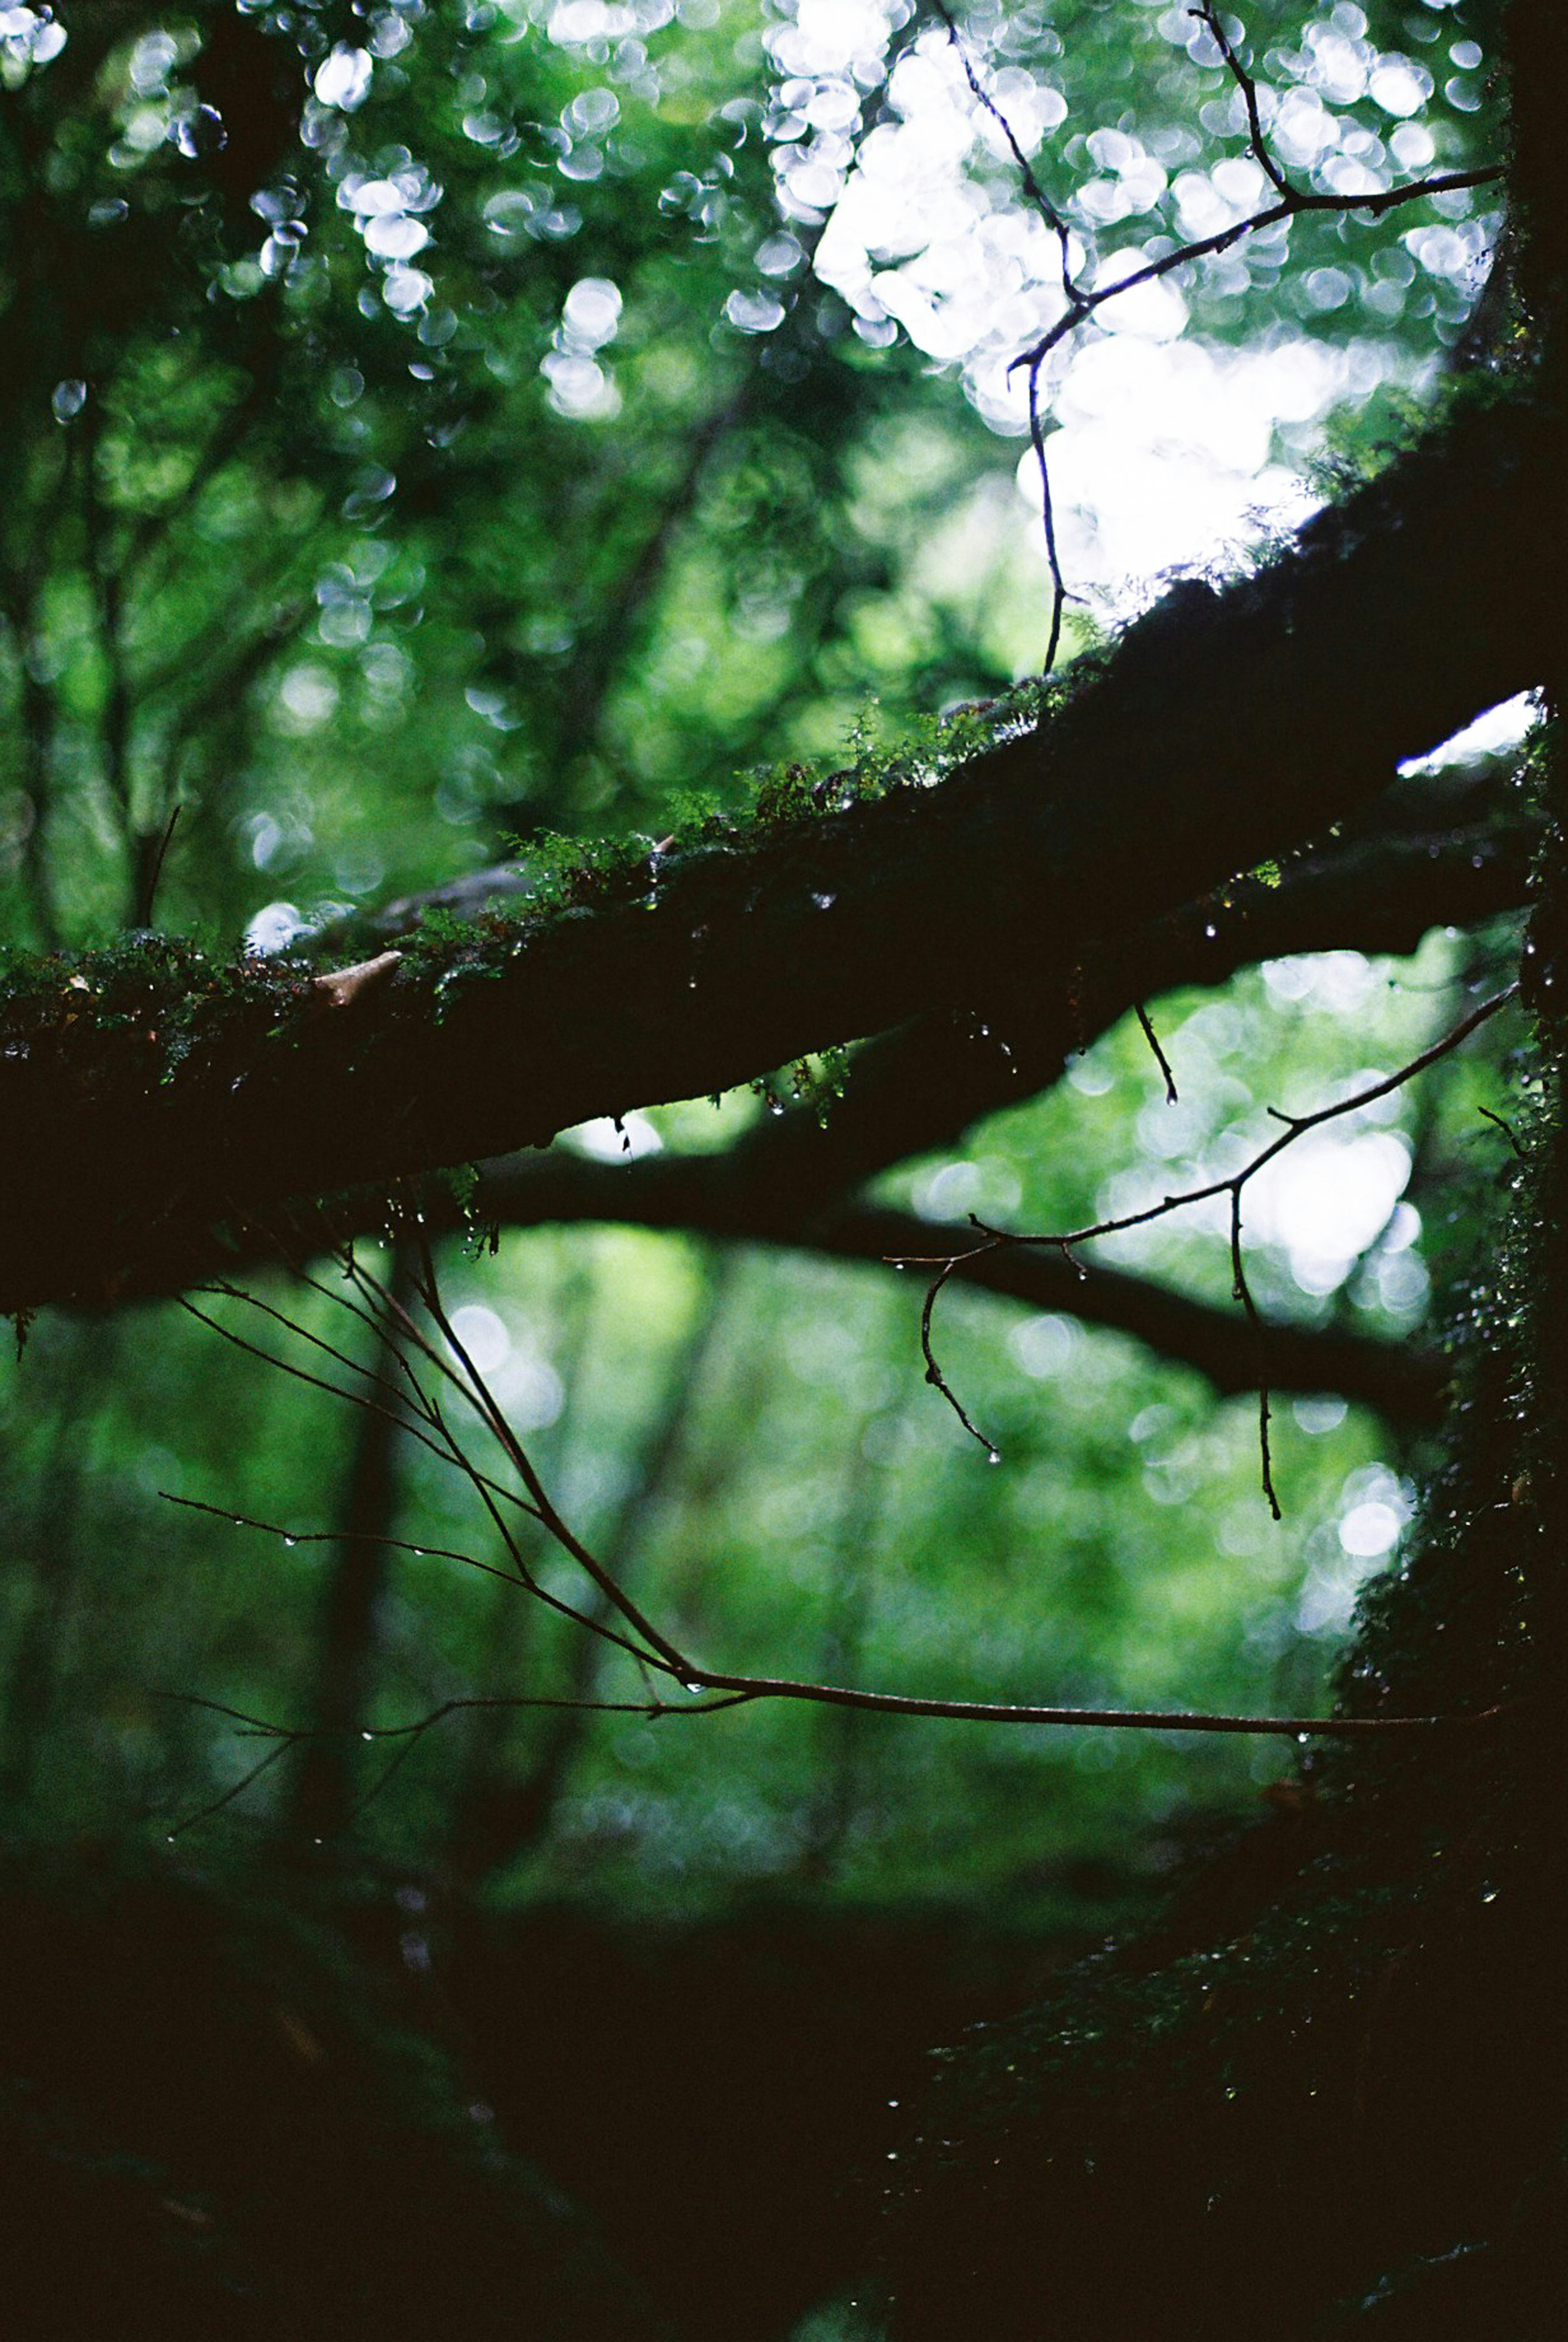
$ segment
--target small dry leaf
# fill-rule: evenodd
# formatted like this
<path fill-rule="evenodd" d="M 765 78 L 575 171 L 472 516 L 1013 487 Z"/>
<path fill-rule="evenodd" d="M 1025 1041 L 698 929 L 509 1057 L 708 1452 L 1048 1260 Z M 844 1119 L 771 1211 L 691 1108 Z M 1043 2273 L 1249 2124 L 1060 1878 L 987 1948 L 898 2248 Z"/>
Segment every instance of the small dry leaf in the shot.
<path fill-rule="evenodd" d="M 400 964 L 403 955 L 395 950 L 387 950 L 366 961 L 341 970 L 321 974 L 312 978 L 312 986 L 320 1005 L 333 1008 L 343 1008 L 351 1005 L 361 994 L 383 981 Z"/>

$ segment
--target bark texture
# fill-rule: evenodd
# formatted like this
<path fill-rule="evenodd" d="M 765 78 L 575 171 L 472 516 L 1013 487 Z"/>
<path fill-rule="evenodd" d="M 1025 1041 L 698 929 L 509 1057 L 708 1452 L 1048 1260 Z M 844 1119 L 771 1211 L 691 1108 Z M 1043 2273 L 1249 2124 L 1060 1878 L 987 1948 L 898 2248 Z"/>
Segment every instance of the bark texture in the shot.
<path fill-rule="evenodd" d="M 544 922 L 393 966 L 339 1006 L 303 976 L 119 981 L 105 1002 L 92 962 L 38 979 L 8 1004 L 0 1055 L 0 1308 L 115 1297 L 170 1239 L 215 1221 L 269 1215 L 294 1199 L 534 1144 L 591 1116 L 724 1088 L 797 1056 L 893 1026 L 923 1011 L 1004 1004 L 1042 969 L 1074 970 L 1245 867 L 1320 835 L 1386 787 L 1389 772 L 1543 672 L 1560 602 L 1562 535 L 1537 525 L 1557 488 L 1551 419 L 1517 399 L 1474 408 L 1313 522 L 1266 571 L 1220 592 L 1185 584 L 1129 634 L 1034 734 L 991 751 L 944 781 L 674 855 Z M 1516 555 L 1521 541 L 1538 546 L 1540 565 L 1526 574 Z"/>

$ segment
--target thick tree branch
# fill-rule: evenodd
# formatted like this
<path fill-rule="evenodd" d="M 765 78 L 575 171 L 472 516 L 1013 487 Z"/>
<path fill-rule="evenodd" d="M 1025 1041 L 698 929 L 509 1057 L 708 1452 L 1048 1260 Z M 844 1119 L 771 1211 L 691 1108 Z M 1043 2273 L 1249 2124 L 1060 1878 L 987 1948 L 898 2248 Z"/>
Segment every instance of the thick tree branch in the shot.
<path fill-rule="evenodd" d="M 1261 1383 L 1283 1395 L 1332 1394 L 1370 1407 L 1401 1428 L 1426 1428 L 1440 1421 L 1450 1373 L 1435 1353 L 1340 1328 L 1268 1320 L 1254 1329 L 1239 1323 L 1234 1308 L 1214 1306 L 1135 1275 L 1102 1266 L 1078 1266 L 1060 1255 L 1029 1254 L 1026 1274 L 998 1252 L 964 1262 L 952 1279 L 1130 1336 L 1158 1355 L 1202 1374 L 1223 1396 L 1255 1393 Z M 915 1216 L 860 1206 L 847 1207 L 826 1224 L 818 1241 L 847 1255 L 853 1248 L 886 1258 L 950 1248 L 958 1231 L 934 1228 Z"/>
<path fill-rule="evenodd" d="M 544 1141 L 594 1114 L 718 1089 L 810 1050 L 1022 985 L 1038 966 L 1088 966 L 1120 937 L 1259 860 L 1300 844 L 1376 794 L 1395 761 L 1433 747 L 1484 706 L 1532 684 L 1550 663 L 1563 558 L 1555 533 L 1538 525 L 1554 493 L 1557 446 L 1551 425 L 1522 403 L 1471 412 L 1313 522 L 1270 568 L 1220 593 L 1185 584 L 1083 676 L 1038 734 L 994 748 L 944 783 L 759 830 L 745 844 L 695 844 L 552 920 L 454 954 L 445 966 L 407 965 L 342 1010 L 325 1010 L 303 981 L 289 1002 L 257 977 L 208 1008 L 185 998 L 181 1053 L 167 1050 L 155 986 L 143 1017 L 95 1016 L 93 967 L 67 1017 L 55 998 L 13 1004 L 0 1056 L 0 1307 L 104 1296 L 176 1225 L 272 1211 L 288 1198 Z"/>
<path fill-rule="evenodd" d="M 1054 1080 L 1071 1050 L 1111 1024 L 1140 993 L 1228 975 L 1251 959 L 1325 947 L 1406 953 L 1436 923 L 1468 924 L 1521 904 L 1539 825 L 1525 813 L 1505 807 L 1503 818 L 1467 828 L 1352 840 L 1292 866 L 1273 885 L 1254 877 L 1151 927 L 1111 966 L 1081 974 L 1070 1016 L 1054 990 L 1038 997 L 1017 1028 L 1030 1036 L 1012 1060 L 977 1031 L 974 1017 L 926 1019 L 869 1047 L 824 1130 L 808 1107 L 760 1120 L 724 1154 L 604 1164 L 560 1150 L 489 1162 L 465 1214 L 448 1187 L 432 1185 L 423 1197 L 428 1229 L 455 1233 L 477 1220 L 514 1227 L 607 1222 L 815 1250 L 854 1261 L 947 1256 L 955 1233 L 942 1222 L 844 1197 L 844 1190 L 907 1156 L 960 1137 L 969 1122 Z M 1123 1332 L 1203 1375 L 1224 1395 L 1268 1385 L 1282 1394 L 1333 1391 L 1413 1429 L 1437 1420 L 1447 1372 L 1437 1356 L 1342 1329 L 1273 1323 L 1248 1329 L 1229 1312 L 1116 1270 L 1084 1269 L 1059 1255 L 1009 1249 L 975 1253 L 954 1266 L 956 1280 Z M 294 1221 L 280 1247 L 297 1259 L 319 1254 L 375 1223 L 381 1206 L 367 1196 L 357 1212 L 336 1205 Z M 1494 794 L 1445 779 L 1395 791 L 1382 817 L 1408 822 L 1494 801 Z M 185 1278 L 236 1271 L 235 1253 L 207 1249 L 183 1261 Z M 276 1232 L 244 1231 L 244 1266 L 280 1256 Z M 1230 913 L 1223 936 L 1210 932 L 1222 907 Z"/>
<path fill-rule="evenodd" d="M 1339 1328 L 1275 1322 L 1249 1330 L 1232 1307 L 1215 1306 L 1126 1272 L 1099 1266 L 1081 1268 L 1058 1254 L 1007 1246 L 961 1259 L 951 1280 L 1129 1335 L 1158 1354 L 1203 1374 L 1222 1396 L 1256 1390 L 1261 1380 L 1281 1394 L 1334 1394 L 1370 1407 L 1403 1427 L 1423 1427 L 1439 1420 L 1448 1369 L 1436 1355 Z M 837 1258 L 866 1262 L 947 1256 L 971 1241 L 967 1229 L 891 1207 L 859 1201 L 837 1205 L 807 1220 L 768 1217 L 759 1207 L 748 1222 L 721 1191 L 722 1157 L 648 1157 L 623 1166 L 557 1151 L 485 1166 L 478 1208 L 507 1227 L 605 1221 L 814 1249 Z"/>
<path fill-rule="evenodd" d="M 724 1154 L 610 1166 L 600 1185 L 560 1187 L 557 1166 L 577 1157 L 504 1158 L 485 1166 L 481 1216 L 526 1225 L 605 1217 L 715 1236 L 816 1246 L 818 1224 L 874 1176 L 914 1156 L 960 1144 L 971 1126 L 1055 1084 L 1069 1060 L 1141 1002 L 1185 985 L 1210 986 L 1262 959 L 1333 949 L 1408 955 L 1433 926 L 1470 926 L 1522 906 L 1541 825 L 1516 788 L 1449 775 L 1397 786 L 1372 808 L 1368 836 L 1350 836 L 1289 865 L 1274 883 L 1253 876 L 1158 922 L 1086 968 L 1044 966 L 1034 983 L 991 1011 L 934 1012 L 865 1045 L 825 1120 L 810 1102 L 755 1120 Z M 247 1273 L 282 1259 L 303 1263 L 385 1224 L 385 1190 L 371 1188 L 219 1229 L 180 1225 L 120 1283 L 119 1298 L 141 1297 Z M 385 953 L 357 967 L 313 979 L 318 998 L 351 1003 L 399 964 Z M 430 1182 L 422 1196 L 430 1227 L 455 1232 L 469 1224 L 444 1183 Z"/>
<path fill-rule="evenodd" d="M 931 1014 L 869 1043 L 855 1057 L 851 1081 L 823 1127 L 809 1107 L 757 1122 L 729 1156 L 736 1186 L 805 1215 L 911 1156 L 956 1144 L 975 1122 L 1054 1086 L 1069 1061 L 1137 1006 L 1181 987 L 1215 985 L 1259 960 L 1333 948 L 1407 956 L 1435 925 L 1469 926 L 1522 906 L 1541 825 L 1516 801 L 1503 820 L 1445 831 L 1346 842 L 1286 868 L 1276 884 L 1245 877 L 1075 966 L 1048 965 L 1012 993 L 988 992 L 971 1008 Z"/>

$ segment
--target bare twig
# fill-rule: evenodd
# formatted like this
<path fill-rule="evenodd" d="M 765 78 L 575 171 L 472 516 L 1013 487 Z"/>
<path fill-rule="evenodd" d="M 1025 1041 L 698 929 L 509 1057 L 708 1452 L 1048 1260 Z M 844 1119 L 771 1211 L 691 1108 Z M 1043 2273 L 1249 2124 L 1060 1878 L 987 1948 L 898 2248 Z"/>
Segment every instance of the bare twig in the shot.
<path fill-rule="evenodd" d="M 1523 1161 L 1527 1159 L 1527 1152 L 1513 1127 L 1504 1117 L 1494 1111 L 1481 1106 L 1477 1110 L 1479 1116 L 1492 1124 L 1503 1134 L 1516 1159 Z"/>
<path fill-rule="evenodd" d="M 143 898 L 138 909 L 136 925 L 145 927 L 152 926 L 156 896 L 167 854 L 183 809 L 177 802 L 170 812 L 151 857 Z"/>
<path fill-rule="evenodd" d="M 1262 128 L 1256 84 L 1237 55 L 1210 0 L 1202 0 L 1202 4 L 1191 8 L 1188 13 L 1205 25 L 1217 45 L 1243 96 L 1248 120 L 1249 142 L 1254 159 L 1282 196 L 1290 197 L 1294 192 L 1269 149 Z"/>
<path fill-rule="evenodd" d="M 1495 183 L 1503 176 L 1501 167 L 1441 174 L 1391 188 L 1348 195 L 1300 189 L 1292 185 L 1268 148 L 1261 117 L 1257 86 L 1207 0 L 1188 12 L 1207 28 L 1242 96 L 1247 120 L 1249 150 L 1276 193 L 1277 201 L 1206 237 L 1194 239 L 1112 282 L 1088 290 L 1073 274 L 1070 227 L 1065 216 L 1046 194 L 1004 114 L 982 84 L 955 20 L 944 0 L 933 3 L 958 56 L 966 82 L 982 109 L 999 127 L 1018 171 L 1024 193 L 1056 237 L 1060 255 L 1063 313 L 1044 335 L 1013 360 L 1010 372 L 1026 368 L 1029 432 L 1040 479 L 1046 555 L 1052 586 L 1052 610 L 1042 674 L 1051 674 L 1059 649 L 1065 603 L 1070 598 L 1056 548 L 1054 503 L 1039 388 L 1042 371 L 1051 355 L 1110 301 L 1205 257 L 1216 256 L 1253 233 L 1308 213 L 1343 215 L 1359 212 L 1373 218 L 1413 202 Z"/>
<path fill-rule="evenodd" d="M 920 1326 L 920 1338 L 927 1384 L 937 1389 L 956 1416 L 966 1433 L 987 1450 L 987 1460 L 994 1464 L 1000 1461 L 1000 1450 L 994 1442 L 974 1423 L 940 1368 L 933 1347 L 932 1325 L 936 1301 L 948 1280 L 958 1272 L 970 1255 L 960 1255 L 945 1260 L 929 1286 L 923 1305 Z M 971 1249 L 977 1251 L 990 1249 L 984 1246 Z"/>
<path fill-rule="evenodd" d="M 411 1423 L 383 1377 L 271 1305 L 233 1287 L 220 1288 L 232 1297 L 250 1302 L 265 1316 L 394 1397 L 391 1407 L 361 1392 L 312 1374 L 285 1356 L 262 1349 L 186 1301 L 189 1313 L 242 1350 L 310 1386 L 383 1416 L 461 1474 L 473 1487 L 509 1556 L 523 1588 L 553 1610 L 681 1681 L 685 1676 L 684 1662 L 575 1536 L 552 1503 L 534 1468 L 447 1318 L 436 1285 L 433 1261 L 415 1216 L 422 1266 L 418 1290 L 449 1349 L 462 1363 L 460 1375 L 390 1290 L 350 1254 L 342 1259 L 345 1278 L 373 1300 L 381 1320 L 368 1319 L 364 1309 L 310 1278 L 313 1290 L 325 1292 L 362 1321 L 391 1323 L 444 1379 L 496 1439 L 524 1485 L 525 1496 L 494 1479 L 474 1462 L 400 1352 L 399 1365 L 410 1386 L 411 1403 L 429 1428 Z M 528 1566 L 500 1508 L 503 1500 L 531 1516 L 581 1566 L 647 1649 L 611 1625 L 544 1587 Z M 294 1533 L 276 1523 L 255 1525 L 285 1538 Z M 219 1506 L 196 1506 L 221 1517 L 240 1518 Z"/>
<path fill-rule="evenodd" d="M 579 1713 L 642 1717 L 652 1724 L 666 1717 L 694 1717 L 774 1699 L 868 1713 L 974 1724 L 1283 1737 L 1303 1744 L 1313 1739 L 1351 1739 L 1406 1731 L 1436 1731 L 1492 1722 L 1513 1711 L 1521 1703 L 1503 1703 L 1465 1714 L 1383 1716 L 1276 1716 L 1216 1711 L 1124 1709 L 968 1701 L 874 1691 L 793 1678 L 743 1676 L 704 1671 L 687 1686 L 694 1696 L 676 1704 L 653 1694 L 642 1700 L 575 1699 L 528 1694 L 457 1696 L 444 1700 L 413 1721 L 393 1726 L 341 1727 L 364 1744 L 400 1743 L 391 1763 L 357 1803 L 357 1813 L 381 1794 L 425 1736 L 449 1717 L 462 1713 L 565 1709 Z M 289 1749 L 322 1736 L 322 1730 L 284 1725 L 196 1695 L 167 1692 L 162 1696 L 235 1722 L 240 1737 L 264 1737 L 275 1744 L 235 1784 L 168 1832 L 171 1840 L 231 1805 Z"/>
<path fill-rule="evenodd" d="M 1071 231 L 1065 218 L 1044 192 L 1005 115 L 985 89 L 976 73 L 957 25 L 944 0 L 934 0 L 934 10 L 946 30 L 971 91 L 984 112 L 997 125 L 1016 165 L 1024 192 L 1057 239 L 1061 258 L 1064 296 L 1071 303 L 1080 298 L 1071 275 Z"/>
<path fill-rule="evenodd" d="M 1071 598 L 1062 568 L 1056 535 L 1053 492 L 1038 385 L 1045 356 L 1044 352 L 1030 362 L 1027 374 L 1029 431 L 1040 483 L 1044 535 L 1052 589 L 1052 603 L 1047 645 L 1041 670 L 1047 676 L 1054 668 L 1061 640 L 1066 603 Z"/>
<path fill-rule="evenodd" d="M 573 1532 L 554 1506 L 531 1461 L 469 1354 L 454 1329 L 441 1300 L 432 1256 L 426 1244 L 423 1247 L 421 1297 L 443 1336 L 461 1362 L 467 1377 L 471 1400 L 522 1478 L 543 1526 L 554 1538 L 579 1564 L 637 1636 L 646 1643 L 651 1662 L 685 1682 L 691 1672 L 688 1663 Z"/>
<path fill-rule="evenodd" d="M 425 1545 L 391 1536 L 344 1530 L 303 1530 L 252 1516 L 235 1513 L 224 1506 L 162 1489 L 157 1492 L 163 1501 L 243 1527 L 275 1536 L 287 1547 L 340 1543 L 347 1537 L 357 1543 L 371 1543 L 383 1549 L 415 1556 L 449 1560 L 499 1578 L 509 1585 L 515 1583 L 513 1573 L 484 1561 L 462 1549 Z"/>
<path fill-rule="evenodd" d="M 434 1402 L 410 1376 L 422 1409 L 444 1436 L 426 1442 L 466 1479 L 500 1531 L 518 1573 L 515 1576 L 462 1549 L 377 1536 L 375 1542 L 389 1550 L 452 1560 L 509 1582 L 634 1661 L 646 1686 L 643 1698 L 622 1700 L 525 1693 L 452 1696 L 407 1724 L 292 1726 L 187 1692 L 165 1696 L 232 1721 L 245 1736 L 259 1736 L 275 1744 L 241 1778 L 170 1832 L 175 1837 L 235 1803 L 289 1747 L 347 1730 L 364 1743 L 398 1743 L 394 1759 L 353 1808 L 356 1813 L 385 1790 L 418 1742 L 446 1717 L 463 1712 L 539 1709 L 663 1718 L 778 1700 L 878 1714 L 978 1723 L 1285 1736 L 1303 1741 L 1481 1721 L 1503 1711 L 1493 1708 L 1473 1716 L 1282 1716 L 1178 1709 L 1144 1710 L 953 1699 L 709 1668 L 686 1655 L 629 1597 L 616 1577 L 583 1543 L 560 1514 L 475 1364 L 455 1334 L 438 1286 L 434 1261 L 421 1237 L 420 1295 L 450 1359 L 363 1263 L 346 1259 L 345 1275 L 448 1381 L 485 1430 L 498 1440 L 529 1492 L 524 1507 L 590 1578 L 600 1598 L 596 1608 L 584 1611 L 550 1590 L 523 1565 L 491 1491 L 498 1486 L 475 1466 Z M 1286 1118 L 1287 1127 L 1242 1173 L 1143 1214 L 1069 1237 L 1015 1236 L 986 1228 L 984 1249 L 1044 1243 L 1064 1253 L 1072 1242 L 1152 1217 L 1203 1196 L 1229 1193 L 1233 1199 L 1233 1249 L 1240 1296 L 1251 1305 L 1240 1263 L 1239 1194 L 1247 1178 L 1303 1131 L 1383 1095 L 1453 1046 L 1512 996 L 1513 987 L 1481 1007 L 1400 1074 L 1308 1116 Z M 330 1542 L 342 1532 L 298 1531 L 191 1497 L 168 1496 L 173 1504 L 297 1544 Z M 930 1319 L 936 1296 L 965 1256 L 943 1262 L 927 1297 L 921 1327 L 929 1374 L 974 1437 L 984 1441 L 942 1376 L 930 1350 Z M 238 1345 L 312 1386 L 375 1407 L 375 1403 L 242 1342 Z M 670 1700 L 660 1688 L 661 1677 L 686 1696 Z M 1267 1487 L 1267 1393 L 1262 1400 Z M 345 1295 L 337 1297 L 357 1316 L 365 1314 Z"/>
<path fill-rule="evenodd" d="M 1246 1277 L 1242 1240 L 1241 1188 L 1239 1185 L 1231 1191 L 1230 1245 L 1233 1276 L 1232 1296 L 1243 1306 L 1254 1343 L 1262 1331 L 1263 1322 Z M 1277 1522 L 1283 1515 L 1273 1478 L 1269 1426 L 1271 1419 L 1270 1394 L 1266 1383 L 1260 1378 L 1258 1396 L 1261 1485 L 1272 1516 Z"/>
<path fill-rule="evenodd" d="M 1452 1052 L 1516 996 L 1520 987 L 1515 981 L 1472 1010 L 1446 1034 L 1395 1072 L 1335 1103 L 1302 1116 L 1268 1110 L 1284 1127 L 1236 1173 L 1173 1195 L 1142 1209 L 1058 1234 L 1022 1233 L 999 1229 L 971 1215 L 970 1223 L 982 1241 L 950 1256 L 907 1262 L 909 1266 L 937 1266 L 922 1313 L 921 1337 L 927 1381 L 942 1394 L 966 1431 L 995 1458 L 995 1446 L 971 1420 L 934 1357 L 931 1328 L 935 1302 L 946 1283 L 966 1265 L 996 1249 L 1015 1246 L 1053 1248 L 1070 1259 L 1074 1248 L 1094 1240 L 1151 1224 L 1187 1206 L 1224 1197 L 1229 1205 L 1233 1297 L 1243 1306 L 1253 1336 L 1261 1338 L 1265 1326 L 1248 1286 L 1242 1245 L 1241 1196 L 1250 1180 L 1307 1132 L 1359 1110 L 1389 1095 Z M 1266 1386 L 1259 1394 L 1263 1488 L 1276 1519 L 1281 1516 L 1273 1483 L 1268 1433 L 1270 1411 Z"/>
<path fill-rule="evenodd" d="M 571 1707 L 589 1712 L 654 1717 L 659 1715 L 710 1713 L 739 1703 L 732 1696 L 680 1706 L 655 1702 L 570 1701 L 531 1696 L 454 1697 L 444 1702 L 412 1724 L 380 1727 L 365 1726 L 312 1728 L 284 1726 L 194 1694 L 166 1691 L 160 1696 L 167 1700 L 230 1719 L 239 1727 L 236 1737 L 262 1737 L 273 1743 L 265 1755 L 221 1795 L 178 1822 L 165 1834 L 169 1844 L 238 1800 L 270 1767 L 295 1747 L 347 1732 L 359 1742 L 399 1741 L 403 1744 L 383 1773 L 351 1809 L 355 1817 L 382 1794 L 428 1731 L 454 1714 L 477 1710 Z"/>
<path fill-rule="evenodd" d="M 294 1743 L 294 1735 L 281 1736 L 273 1746 L 233 1785 L 220 1796 L 178 1822 L 166 1834 L 169 1843 L 234 1803 L 284 1756 Z"/>
<path fill-rule="evenodd" d="M 179 1304 L 188 1314 L 242 1353 L 271 1366 L 308 1386 L 386 1416 L 406 1434 L 445 1459 L 448 1454 L 442 1443 L 409 1422 L 404 1415 L 370 1396 L 309 1372 L 291 1360 L 250 1341 L 202 1309 L 186 1296 Z M 213 1288 L 237 1299 L 248 1300 L 309 1342 L 317 1339 L 307 1329 L 293 1325 L 270 1306 L 237 1288 Z M 509 1501 L 527 1508 L 514 1491 L 502 1490 Z M 355 1372 L 369 1371 L 355 1366 Z"/>
<path fill-rule="evenodd" d="M 1140 1003 L 1134 1005 L 1134 1013 L 1145 1040 L 1157 1064 L 1164 1082 L 1166 1100 L 1171 1104 L 1178 1104 L 1178 1093 L 1174 1073 L 1145 1006 Z"/>

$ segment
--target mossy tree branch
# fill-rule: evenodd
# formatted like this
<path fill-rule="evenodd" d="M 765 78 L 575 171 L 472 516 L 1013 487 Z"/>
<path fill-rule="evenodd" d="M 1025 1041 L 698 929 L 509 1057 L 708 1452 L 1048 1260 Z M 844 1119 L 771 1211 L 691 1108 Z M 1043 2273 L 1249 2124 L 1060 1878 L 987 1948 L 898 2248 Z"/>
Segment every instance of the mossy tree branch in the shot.
<path fill-rule="evenodd" d="M 1562 548 L 1537 523 L 1553 493 L 1553 432 L 1524 402 L 1478 404 L 1313 522 L 1268 569 L 1220 592 L 1184 584 L 1074 683 L 1037 732 L 980 756 L 941 786 L 770 824 L 738 843 L 696 843 L 620 877 L 554 916 L 407 959 L 335 1007 L 303 975 L 186 983 L 175 1003 L 155 983 L 104 1009 L 93 965 L 39 977 L 8 1005 L 0 1074 L 0 1308 L 113 1296 L 145 1252 L 215 1219 L 272 1212 L 289 1199 L 537 1144 L 584 1117 L 725 1087 L 802 1054 L 1019 988 L 1037 967 L 1083 968 L 1141 926 L 1264 857 L 1294 848 L 1374 796 L 1397 760 L 1432 748 L 1484 706 L 1533 684 L 1550 663 Z M 1526 575 L 1516 545 L 1534 535 L 1542 566 Z M 171 1016 L 183 1030 L 177 1056 L 165 1042 Z"/>

